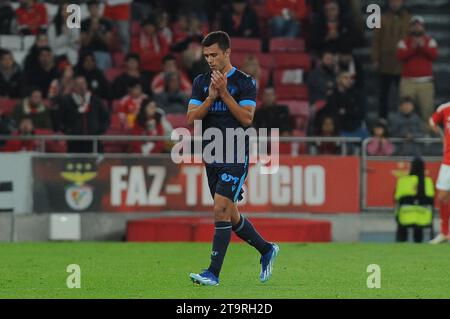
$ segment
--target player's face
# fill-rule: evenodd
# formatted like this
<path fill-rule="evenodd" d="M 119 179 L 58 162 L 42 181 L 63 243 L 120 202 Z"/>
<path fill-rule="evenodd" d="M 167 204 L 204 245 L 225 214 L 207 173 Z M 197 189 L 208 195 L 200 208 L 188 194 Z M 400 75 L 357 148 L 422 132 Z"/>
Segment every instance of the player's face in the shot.
<path fill-rule="evenodd" d="M 225 51 L 223 51 L 216 43 L 208 47 L 203 47 L 203 54 L 205 58 L 212 71 L 216 70 L 222 72 L 222 71 L 226 66 L 229 61 L 230 48 Z"/>

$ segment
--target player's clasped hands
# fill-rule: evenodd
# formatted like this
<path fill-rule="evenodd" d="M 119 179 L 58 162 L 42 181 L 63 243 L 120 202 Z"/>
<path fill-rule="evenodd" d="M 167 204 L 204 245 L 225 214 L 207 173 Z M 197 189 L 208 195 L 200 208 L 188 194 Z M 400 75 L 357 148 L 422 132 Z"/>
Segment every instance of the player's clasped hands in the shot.
<path fill-rule="evenodd" d="M 218 90 L 218 94 L 221 95 L 226 92 L 227 92 L 227 79 L 226 75 L 216 70 L 212 72 L 211 82 L 214 87 Z"/>

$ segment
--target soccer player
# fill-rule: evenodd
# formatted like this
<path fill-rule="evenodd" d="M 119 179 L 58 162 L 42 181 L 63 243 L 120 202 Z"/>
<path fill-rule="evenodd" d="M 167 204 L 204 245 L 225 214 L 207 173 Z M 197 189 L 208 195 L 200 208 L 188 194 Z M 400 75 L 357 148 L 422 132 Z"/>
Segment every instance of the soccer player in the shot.
<path fill-rule="evenodd" d="M 447 242 L 450 239 L 449 234 L 449 219 L 450 209 L 449 205 L 450 191 L 450 103 L 446 103 L 441 105 L 440 105 L 429 120 L 429 123 L 436 133 L 440 132 L 439 124 L 442 124 L 444 128 L 444 149 L 443 160 L 440 167 L 438 178 L 436 183 L 436 187 L 438 190 L 438 196 L 440 203 L 441 232 L 429 243 L 436 244 Z"/>
<path fill-rule="evenodd" d="M 260 281 L 265 282 L 271 278 L 274 261 L 279 251 L 278 245 L 265 241 L 255 229 L 250 221 L 238 212 L 237 202 L 243 199 L 243 193 L 242 186 L 248 173 L 248 164 L 249 144 L 247 139 L 235 147 L 235 139 L 226 141 L 226 128 L 245 129 L 251 126 L 253 120 L 256 103 L 256 87 L 255 82 L 251 77 L 232 66 L 230 60 L 230 39 L 227 33 L 220 30 L 207 35 L 202 42 L 203 54 L 211 69 L 208 73 L 199 75 L 194 79 L 192 93 L 188 108 L 187 117 L 188 123 L 192 125 L 195 120 L 201 120 L 203 132 L 209 128 L 220 129 L 224 143 L 223 155 L 233 147 L 235 153 L 233 161 L 219 160 L 214 159 L 210 164 L 204 158 L 210 191 L 214 201 L 215 231 L 212 246 L 210 267 L 199 274 L 190 273 L 190 278 L 195 283 L 203 285 L 214 286 L 219 284 L 219 276 L 224 259 L 231 237 L 232 230 L 236 235 L 257 249 L 261 255 L 261 264 Z M 241 161 L 236 156 L 240 147 L 245 147 L 245 160 Z M 205 148 L 205 140 L 202 147 Z"/>

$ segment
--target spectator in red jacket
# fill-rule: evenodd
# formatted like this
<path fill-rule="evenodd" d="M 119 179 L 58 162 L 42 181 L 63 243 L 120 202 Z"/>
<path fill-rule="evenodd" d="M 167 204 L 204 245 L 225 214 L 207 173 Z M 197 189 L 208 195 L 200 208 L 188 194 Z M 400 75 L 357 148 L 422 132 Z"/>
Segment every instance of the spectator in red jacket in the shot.
<path fill-rule="evenodd" d="M 397 53 L 397 57 L 401 62 L 403 67 L 402 76 L 400 84 L 400 95 L 402 98 L 408 96 L 413 98 L 417 106 L 426 125 L 427 125 L 427 119 L 431 117 L 434 109 L 434 88 L 432 66 L 432 62 L 437 58 L 438 52 L 438 46 L 436 40 L 425 34 L 424 18 L 418 16 L 412 16 L 410 24 L 410 35 L 405 38 L 398 43 Z"/>
<path fill-rule="evenodd" d="M 154 74 L 161 71 L 162 58 L 169 53 L 169 46 L 164 36 L 160 35 L 157 31 L 156 20 L 151 17 L 141 22 L 141 32 L 138 37 L 132 40 L 132 52 L 139 54 L 141 59 L 141 69 L 147 73 Z"/>
<path fill-rule="evenodd" d="M 18 139 L 16 140 L 12 139 L 8 140 L 4 148 L 4 151 L 8 152 L 31 151 L 37 151 L 39 146 L 38 142 L 32 139 L 26 140 L 22 140 Z M 35 135 L 35 130 L 34 125 L 32 119 L 28 117 L 23 117 L 20 122 L 18 131 L 13 134 L 15 136 L 31 136 Z"/>
<path fill-rule="evenodd" d="M 269 23 L 271 35 L 273 37 L 296 37 L 300 34 L 301 20 L 307 17 L 308 13 L 308 8 L 305 0 L 267 0 L 266 5 L 266 10 L 270 19 Z"/>
<path fill-rule="evenodd" d="M 192 84 L 190 80 L 185 73 L 180 70 L 177 64 L 177 61 L 175 56 L 171 54 L 167 54 L 163 59 L 163 71 L 156 75 L 152 81 L 151 88 L 154 94 L 158 94 L 164 92 L 165 80 L 166 74 L 170 73 L 174 73 L 178 74 L 180 81 L 180 89 L 183 93 L 187 94 L 191 94 Z"/>
<path fill-rule="evenodd" d="M 134 79 L 129 82 L 128 87 L 128 94 L 121 99 L 119 106 L 117 111 L 123 128 L 126 129 L 133 128 L 135 124 L 135 120 L 138 113 L 141 105 L 144 100 L 149 98 L 145 93 L 144 95 L 139 79 Z"/>
<path fill-rule="evenodd" d="M 47 12 L 44 4 L 39 3 L 35 0 L 22 0 L 20 7 L 16 11 L 16 18 L 19 30 L 22 35 L 26 35 L 30 34 L 35 35 L 42 32 L 46 32 L 48 25 L 48 21 Z"/>
<path fill-rule="evenodd" d="M 136 119 L 136 123 L 132 132 L 133 135 L 142 136 L 165 136 L 163 121 L 162 120 L 165 113 L 158 109 L 155 101 L 151 99 L 147 99 L 142 102 L 142 104 Z M 136 141 L 131 144 L 131 152 L 145 154 L 156 153 L 160 153 L 164 151 L 165 143 L 161 140 L 159 141 Z"/>

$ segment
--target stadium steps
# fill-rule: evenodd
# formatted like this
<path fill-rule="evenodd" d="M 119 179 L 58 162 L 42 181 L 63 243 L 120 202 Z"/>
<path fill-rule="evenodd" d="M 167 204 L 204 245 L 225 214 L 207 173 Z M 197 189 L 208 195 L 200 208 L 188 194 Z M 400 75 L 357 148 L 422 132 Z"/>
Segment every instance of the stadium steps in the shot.
<path fill-rule="evenodd" d="M 433 65 L 436 87 L 435 105 L 438 105 L 449 100 L 450 84 L 448 80 L 448 75 L 450 72 L 450 38 L 449 34 L 450 26 L 450 20 L 447 13 L 450 12 L 450 1 L 446 0 L 409 0 L 405 2 L 405 6 L 411 14 L 423 16 L 426 22 L 427 33 L 437 40 L 439 47 L 439 54 L 438 58 Z M 365 94 L 367 98 L 367 106 L 369 123 L 376 118 L 378 107 L 378 78 L 372 68 L 370 53 L 373 34 L 372 30 L 366 29 L 365 33 L 366 47 L 355 49 L 355 56 L 359 59 L 363 66 L 365 74 Z M 370 4 L 379 4 L 383 9 L 386 1 L 380 0 L 363 0 L 361 1 L 364 18 L 367 18 L 366 7 Z"/>

